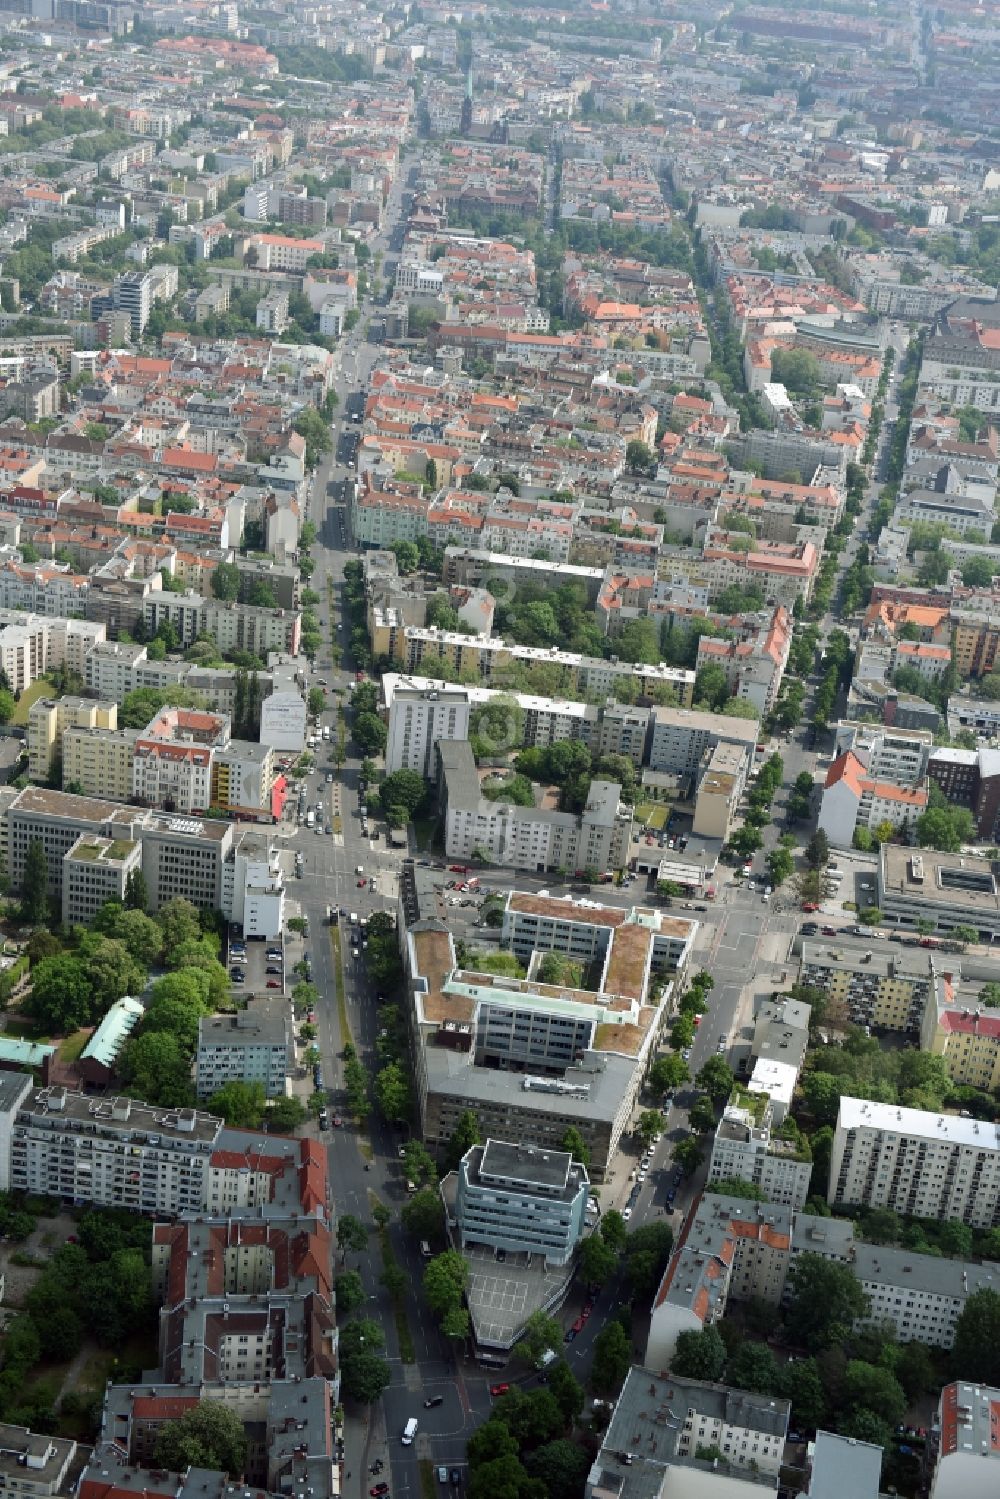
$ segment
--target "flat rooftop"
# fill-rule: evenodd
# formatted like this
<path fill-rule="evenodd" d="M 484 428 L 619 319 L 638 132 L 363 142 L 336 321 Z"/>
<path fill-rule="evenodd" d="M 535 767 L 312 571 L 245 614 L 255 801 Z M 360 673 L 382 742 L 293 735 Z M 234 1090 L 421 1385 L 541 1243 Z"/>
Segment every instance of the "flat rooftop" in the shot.
<path fill-rule="evenodd" d="M 997 1124 L 953 1115 L 841 1096 L 837 1128 L 850 1129 L 870 1128 L 898 1135 L 907 1135 L 955 1144 L 978 1150 L 1000 1151 L 1000 1128 Z"/>
<path fill-rule="evenodd" d="M 135 1134 L 157 1135 L 162 1142 L 172 1141 L 210 1146 L 216 1142 L 222 1128 L 222 1120 L 192 1108 L 176 1109 L 160 1109 L 129 1098 L 117 1097 L 96 1099 L 82 1093 L 53 1086 L 36 1090 L 25 1099 L 19 1111 L 19 1117 L 72 1129 L 76 1132 L 100 1129 L 114 1129 Z"/>
<path fill-rule="evenodd" d="M 880 850 L 881 886 L 887 895 L 916 899 L 939 905 L 982 913 L 1000 921 L 1000 863 L 970 855 L 944 853 L 929 849 L 915 850 L 885 843 Z"/>
<path fill-rule="evenodd" d="M 570 1152 L 546 1150 L 530 1145 L 521 1145 L 488 1139 L 477 1164 L 479 1177 L 493 1177 L 522 1184 L 526 1188 L 540 1187 L 551 1193 L 563 1190 L 569 1181 L 573 1160 Z"/>

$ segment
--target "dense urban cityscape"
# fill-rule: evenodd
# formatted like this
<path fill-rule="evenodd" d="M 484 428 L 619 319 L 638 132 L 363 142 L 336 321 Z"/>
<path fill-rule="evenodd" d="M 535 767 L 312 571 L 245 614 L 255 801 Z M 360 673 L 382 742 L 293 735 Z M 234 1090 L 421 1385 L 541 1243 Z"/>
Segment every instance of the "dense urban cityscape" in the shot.
<path fill-rule="evenodd" d="M 16 1499 L 984 1499 L 1000 1493 L 1000 13 L 982 0 L 825 0 L 795 10 L 764 0 L 348 5 L 339 0 L 0 0 L 0 1483 Z"/>

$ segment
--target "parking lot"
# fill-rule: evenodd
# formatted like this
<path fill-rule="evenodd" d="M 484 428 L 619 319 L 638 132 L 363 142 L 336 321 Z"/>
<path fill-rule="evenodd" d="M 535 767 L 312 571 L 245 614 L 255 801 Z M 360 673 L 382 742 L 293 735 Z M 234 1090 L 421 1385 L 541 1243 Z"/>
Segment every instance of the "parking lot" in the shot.
<path fill-rule="evenodd" d="M 280 938 L 273 941 L 254 939 L 244 942 L 239 937 L 230 936 L 227 957 L 227 967 L 234 992 L 246 998 L 253 994 L 284 993 L 286 986 L 286 967 L 283 942 Z"/>

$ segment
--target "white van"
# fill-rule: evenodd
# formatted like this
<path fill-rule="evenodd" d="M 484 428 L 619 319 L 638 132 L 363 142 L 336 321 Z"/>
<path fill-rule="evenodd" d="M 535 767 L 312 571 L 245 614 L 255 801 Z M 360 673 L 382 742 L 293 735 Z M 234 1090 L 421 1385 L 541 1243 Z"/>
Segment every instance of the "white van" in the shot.
<path fill-rule="evenodd" d="M 418 1420 L 414 1417 L 409 1418 L 404 1427 L 401 1439 L 403 1445 L 411 1445 L 418 1430 Z"/>

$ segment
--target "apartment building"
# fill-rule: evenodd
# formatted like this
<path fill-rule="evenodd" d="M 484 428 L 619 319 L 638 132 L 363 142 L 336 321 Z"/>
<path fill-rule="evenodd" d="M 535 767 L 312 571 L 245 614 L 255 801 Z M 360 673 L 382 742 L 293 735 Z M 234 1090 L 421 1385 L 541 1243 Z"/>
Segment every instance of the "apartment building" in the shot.
<path fill-rule="evenodd" d="M 995 611 L 963 605 L 953 605 L 949 615 L 953 628 L 952 649 L 955 668 L 960 678 L 979 677 L 991 673 L 995 670 L 1000 643 L 1000 622 Z M 995 388 L 1000 392 L 1000 381 Z"/>
<path fill-rule="evenodd" d="M 0 1477 L 4 1490 L 23 1499 L 54 1499 L 55 1495 L 67 1492 L 70 1468 L 77 1451 L 75 1440 L 33 1433 L 29 1429 L 4 1422 L 0 1424 Z"/>
<path fill-rule="evenodd" d="M 778 1132 L 774 1105 L 768 1094 L 737 1086 L 728 1101 L 714 1138 L 708 1177 L 709 1184 L 736 1177 L 752 1182 L 764 1192 L 767 1201 L 795 1208 L 803 1206 L 808 1196 L 812 1169 L 811 1156 L 807 1156 L 796 1139 L 784 1139 Z"/>
<path fill-rule="evenodd" d="M 957 979 L 950 973 L 941 973 L 936 978 L 932 996 L 925 1007 L 920 1032 L 921 1049 L 943 1058 L 949 1075 L 957 1086 L 969 1086 L 992 1092 L 1000 1086 L 1000 1012 L 982 1007 L 975 985 L 963 992 Z"/>
<path fill-rule="evenodd" d="M 701 636 L 699 640 L 696 670 L 710 664 L 719 666 L 725 673 L 731 695 L 750 703 L 761 718 L 772 709 L 776 701 L 787 663 L 792 639 L 792 619 L 787 609 L 779 605 L 764 626 L 755 622 L 742 627 L 735 638 L 729 639 Z"/>
<path fill-rule="evenodd" d="M 699 773 L 692 830 L 695 835 L 723 843 L 728 839 L 746 782 L 749 766 L 749 752 L 742 746 L 720 743 L 706 753 Z"/>
<path fill-rule="evenodd" d="M 156 1214 L 198 1213 L 207 1203 L 212 1158 L 222 1129 L 221 1120 L 192 1110 L 165 1111 L 128 1099 L 96 1099 L 58 1087 L 37 1090 L 24 1098 L 12 1116 L 9 1185 L 15 1190 Z"/>
<path fill-rule="evenodd" d="M 866 938 L 857 942 L 842 938 L 832 939 L 806 937 L 802 941 L 799 982 L 823 989 L 835 1011 L 846 1012 L 851 1024 L 878 1032 L 897 1032 L 913 1037 L 920 1036 L 937 980 L 931 951 Z"/>
<path fill-rule="evenodd" d="M 654 1007 L 648 998 L 652 971 L 685 970 L 698 925 L 648 910 L 630 912 L 513 892 L 508 900 L 502 939 L 528 967 L 528 979 L 508 979 L 459 969 L 435 885 L 416 868 L 404 876 L 399 902 L 413 1045 L 414 1080 L 423 1137 L 429 1142 L 446 1141 L 464 1110 L 474 1109 L 485 1135 L 557 1151 L 568 1127 L 578 1128 L 591 1153 L 590 1172 L 603 1178 L 626 1127 L 657 1040 L 667 1023 L 666 1000 Z M 534 951 L 560 951 L 597 974 L 595 990 L 543 984 L 531 977 Z"/>
<path fill-rule="evenodd" d="M 726 533 L 714 533 L 707 538 L 699 565 L 699 571 L 706 579 L 713 599 L 730 586 L 761 593 L 767 602 L 791 612 L 798 601 L 808 603 L 819 564 L 819 552 L 811 540 L 802 543 L 758 542 L 748 552 L 730 544 Z"/>
<path fill-rule="evenodd" d="M 694 776 L 703 762 L 706 753 L 720 743 L 744 747 L 752 757 L 757 740 L 758 726 L 756 722 L 688 708 L 652 707 L 651 712 L 651 734 L 648 751 L 648 765 L 651 771 Z"/>
<path fill-rule="evenodd" d="M 791 1273 L 799 1256 L 807 1252 L 849 1267 L 866 1295 L 867 1307 L 854 1326 L 892 1327 L 899 1342 L 917 1341 L 946 1350 L 953 1346 L 957 1323 L 968 1298 L 979 1290 L 1000 1288 L 1000 1271 L 995 1265 L 969 1262 L 863 1242 L 849 1218 L 820 1218 L 766 1201 L 754 1202 L 709 1191 L 699 1200 L 678 1242 L 654 1298 L 645 1358 L 648 1366 L 668 1368 L 681 1332 L 711 1326 L 725 1314 L 730 1301 L 763 1301 L 776 1307 L 789 1299 Z"/>
<path fill-rule="evenodd" d="M 1000 1422 L 1000 1389 L 966 1382 L 954 1382 L 942 1388 L 937 1409 L 937 1451 L 930 1491 L 931 1499 L 992 1499 L 996 1492 L 1000 1465 L 1000 1445 L 997 1440 L 997 1429 Z"/>
<path fill-rule="evenodd" d="M 499 637 L 471 636 L 430 628 L 404 625 L 399 636 L 399 657 L 409 675 L 420 675 L 420 662 L 427 655 L 442 656 L 460 675 L 473 669 L 485 683 L 501 687 L 504 671 L 511 665 L 545 665 L 563 668 L 567 691 L 579 691 L 590 694 L 614 695 L 615 685 L 623 679 L 633 684 L 641 694 L 666 686 L 676 693 L 679 704 L 689 708 L 693 698 L 695 673 L 686 669 L 589 657 L 556 649 L 508 644 Z"/>
<path fill-rule="evenodd" d="M 469 692 L 462 688 L 444 687 L 440 690 L 432 686 L 403 686 L 403 679 L 394 678 L 390 689 L 383 677 L 383 694 L 389 706 L 388 737 L 386 749 L 386 772 L 391 774 L 400 769 L 414 770 L 430 781 L 436 773 L 435 747 L 439 740 L 468 741 L 471 707 Z"/>
<path fill-rule="evenodd" d="M 139 730 L 95 727 L 68 727 L 62 735 L 62 788 L 84 796 L 106 798 L 127 802 L 133 798 L 133 765 L 135 745 L 140 735 Z"/>
<path fill-rule="evenodd" d="M 956 1220 L 977 1228 L 990 1228 L 1000 1222 L 1000 1131 L 994 1123 L 844 1097 L 840 1101 L 832 1152 L 828 1200 L 832 1206 L 886 1207 L 904 1214 L 941 1221 Z"/>
<path fill-rule="evenodd" d="M 58 619 L 40 615 L 25 614 L 14 609 L 1 609 L 0 614 L 0 667 L 6 674 L 12 690 L 18 693 L 26 690 L 41 676 L 54 668 L 63 666 L 84 675 L 87 656 L 91 649 L 105 638 L 105 625 L 79 619 Z"/>
<path fill-rule="evenodd" d="M 27 742 L 30 778 L 34 780 L 47 780 L 52 771 L 56 755 L 60 752 L 65 731 L 70 728 L 117 730 L 118 704 L 113 701 L 102 701 L 68 696 L 57 699 L 44 697 L 36 699 L 29 710 L 27 730 Z"/>
<path fill-rule="evenodd" d="M 780 1472 L 790 1413 L 789 1402 L 660 1373 L 648 1364 L 630 1368 L 587 1481 L 586 1499 L 603 1499 L 608 1494 L 620 1499 L 639 1499 L 651 1493 L 650 1476 L 655 1476 L 656 1493 L 691 1496 L 695 1499 L 749 1499 L 774 1489 Z M 719 1460 L 705 1455 L 710 1449 L 719 1451 Z"/>
<path fill-rule="evenodd" d="M 585 807 L 578 815 L 542 807 L 525 807 L 483 797 L 470 743 L 466 740 L 438 740 L 436 744 L 439 798 L 444 822 L 446 855 L 452 859 L 485 858 L 495 863 L 540 872 L 563 870 L 594 870 L 602 872 L 623 867 L 628 857 L 633 822 L 631 808 L 621 800 L 621 785 L 600 779 L 591 782 Z"/>
<path fill-rule="evenodd" d="M 992 748 L 964 749 L 942 748 L 933 750 L 928 761 L 928 777 L 938 785 L 948 800 L 968 808 L 975 817 L 978 837 L 985 842 L 995 842 L 1000 835 L 1000 750 Z"/>
<path fill-rule="evenodd" d="M 458 1166 L 454 1214 L 461 1248 L 482 1246 L 495 1251 L 542 1256 L 547 1266 L 569 1265 L 585 1229 L 589 1180 L 585 1167 L 566 1152 L 488 1139 L 485 1144 L 471 1147 Z"/>
<path fill-rule="evenodd" d="M 234 1013 L 202 1017 L 200 1021 L 195 1066 L 196 1093 L 199 1100 L 206 1100 L 231 1081 L 261 1083 L 268 1098 L 283 1098 L 294 1067 L 294 1038 L 291 1005 L 285 997 L 253 996 L 245 1008 Z"/>
<path fill-rule="evenodd" d="M 176 593 L 153 591 L 143 600 L 143 618 L 148 635 L 154 636 L 161 623 L 170 623 L 176 631 L 181 644 L 188 647 L 201 635 L 207 635 L 222 653 L 245 651 L 265 659 L 273 652 L 297 655 L 301 638 L 301 616 L 296 610 L 274 609 L 204 598 L 198 593 Z"/>
<path fill-rule="evenodd" d="M 141 872 L 142 850 L 140 843 L 126 838 L 95 837 L 84 833 L 74 843 L 63 859 L 62 912 L 63 925 L 68 928 L 76 924 L 88 925 L 106 901 L 124 902 L 129 875 Z"/>
<path fill-rule="evenodd" d="M 906 832 L 927 809 L 929 795 L 925 785 L 906 785 L 871 775 L 860 758 L 853 751 L 847 750 L 832 762 L 826 775 L 817 826 L 823 830 L 834 847 L 851 847 L 857 828 L 873 829 L 887 822 L 897 832 Z"/>

